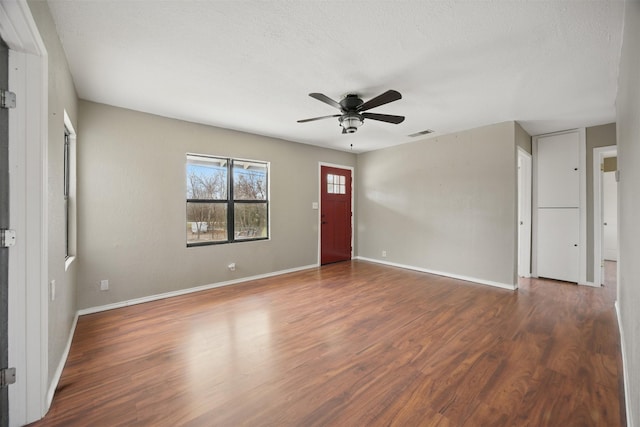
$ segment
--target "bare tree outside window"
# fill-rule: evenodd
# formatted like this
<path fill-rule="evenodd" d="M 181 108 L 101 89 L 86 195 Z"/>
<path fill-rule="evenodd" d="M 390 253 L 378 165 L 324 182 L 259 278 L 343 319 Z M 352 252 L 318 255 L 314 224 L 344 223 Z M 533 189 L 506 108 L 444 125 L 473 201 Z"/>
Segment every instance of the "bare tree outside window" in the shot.
<path fill-rule="evenodd" d="M 234 223 L 235 239 L 266 238 L 267 234 L 268 213 L 266 201 L 267 197 L 267 171 L 266 164 L 262 163 L 234 161 L 234 184 L 233 188 L 234 194 Z"/>
<path fill-rule="evenodd" d="M 263 239 L 268 238 L 268 164 L 263 162 L 247 161 L 188 154 L 187 159 L 187 189 L 186 193 L 187 203 L 187 246 L 215 243 Z"/>
<path fill-rule="evenodd" d="M 201 166 L 188 168 L 187 183 L 187 199 L 192 201 L 187 203 L 187 242 L 218 241 L 227 241 L 227 216 L 226 195 L 226 168 Z M 213 201 L 221 201 L 216 203 Z"/>

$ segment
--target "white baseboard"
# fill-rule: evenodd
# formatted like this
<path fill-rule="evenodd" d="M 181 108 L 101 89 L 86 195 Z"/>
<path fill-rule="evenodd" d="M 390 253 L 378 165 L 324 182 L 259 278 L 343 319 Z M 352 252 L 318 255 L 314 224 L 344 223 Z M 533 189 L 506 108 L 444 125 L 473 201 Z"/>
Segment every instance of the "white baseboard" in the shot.
<path fill-rule="evenodd" d="M 626 353 L 625 336 L 623 332 L 622 326 L 621 317 L 619 306 L 619 302 L 615 301 L 615 306 L 619 330 L 621 346 L 622 361 L 623 367 L 623 374 L 625 406 L 626 411 L 627 427 L 634 427 L 634 419 L 633 421 L 630 405 L 628 401 L 628 397 L 630 396 L 630 391 L 629 389 L 630 381 L 628 369 L 628 362 L 626 358 Z"/>
<path fill-rule="evenodd" d="M 48 411 L 52 403 L 55 391 L 58 385 L 65 365 L 69 354 L 72 342 L 76 328 L 78 319 L 78 314 L 76 313 L 73 320 L 69 333 L 68 340 L 60 360 L 53 377 L 51 383 L 47 392 L 46 401 L 46 411 Z"/>
<path fill-rule="evenodd" d="M 358 256 L 355 259 L 381 264 L 402 268 L 421 272 L 428 273 L 451 278 L 474 283 L 496 287 L 504 289 L 513 290 L 517 290 L 517 284 L 508 284 L 471 277 L 445 272 L 407 265 Z"/>
<path fill-rule="evenodd" d="M 154 301 L 187 294 L 235 284 L 286 274 L 318 267 L 318 263 L 294 268 L 258 275 L 241 278 L 228 281 L 215 283 L 174 291 L 138 298 L 110 304 L 82 309 L 78 311 L 78 316 L 89 314 L 120 308 L 143 303 Z"/>
<path fill-rule="evenodd" d="M 577 284 L 583 286 L 597 287 L 601 287 L 601 285 L 594 282 L 584 281 L 586 282 L 581 282 Z"/>

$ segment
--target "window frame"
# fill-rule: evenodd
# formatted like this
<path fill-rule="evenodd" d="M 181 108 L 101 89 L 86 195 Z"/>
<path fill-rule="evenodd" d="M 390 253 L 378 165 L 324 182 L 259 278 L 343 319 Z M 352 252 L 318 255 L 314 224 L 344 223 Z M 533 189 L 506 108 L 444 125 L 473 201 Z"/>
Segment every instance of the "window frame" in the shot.
<path fill-rule="evenodd" d="M 226 206 L 226 224 L 227 240 L 219 240 L 192 242 L 186 241 L 187 248 L 194 247 L 227 244 L 231 243 L 248 242 L 270 240 L 270 162 L 261 160 L 255 160 L 212 155 L 192 153 L 186 153 L 185 178 L 185 184 L 188 180 L 188 167 L 192 158 L 199 158 L 206 162 L 209 158 L 225 162 L 224 168 L 226 169 L 226 199 L 191 198 L 185 197 L 186 203 L 185 207 L 186 219 L 185 224 L 188 224 L 188 207 L 190 203 L 195 204 L 200 203 L 205 204 L 220 204 Z M 265 199 L 235 199 L 234 194 L 234 166 L 235 162 L 244 162 L 264 165 L 265 171 Z M 266 207 L 266 236 L 262 237 L 244 238 L 237 238 L 235 227 L 235 204 L 264 204 Z M 184 193 L 187 197 L 188 189 L 188 183 Z"/>
<path fill-rule="evenodd" d="M 71 251 L 71 225 L 70 198 L 71 176 L 71 143 L 70 141 L 71 133 L 65 124 L 64 129 L 63 175 L 63 194 L 64 204 L 65 226 L 64 232 L 65 236 L 65 261 L 72 256 Z"/>
<path fill-rule="evenodd" d="M 63 137 L 63 145 L 62 149 L 63 161 L 62 194 L 64 214 L 64 227 L 62 239 L 64 239 L 64 265 L 65 271 L 68 271 L 77 256 L 77 151 L 77 136 L 72 122 L 66 110 L 64 110 Z"/>

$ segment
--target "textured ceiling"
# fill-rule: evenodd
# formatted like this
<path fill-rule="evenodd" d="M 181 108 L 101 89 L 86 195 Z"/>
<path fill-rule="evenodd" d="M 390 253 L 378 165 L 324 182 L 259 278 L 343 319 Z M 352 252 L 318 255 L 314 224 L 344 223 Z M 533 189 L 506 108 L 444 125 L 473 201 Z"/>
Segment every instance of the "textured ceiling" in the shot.
<path fill-rule="evenodd" d="M 624 4 L 620 1 L 299 1 L 280 0 L 235 1 L 74 1 L 48 0 L 80 98 L 164 116 L 344 150 L 366 151 L 412 141 L 407 135 L 427 129 L 435 130 L 434 136 L 508 120 L 518 120 L 531 135 L 614 121 Z M 405 115 L 407 120 L 398 125 L 367 120 L 356 134 L 342 135 L 336 118 L 300 124 L 296 120 L 337 113 L 333 108 L 307 96 L 311 92 L 321 92 L 338 101 L 345 93 L 357 93 L 366 100 L 389 89 L 400 91 L 404 98 L 370 112 Z"/>

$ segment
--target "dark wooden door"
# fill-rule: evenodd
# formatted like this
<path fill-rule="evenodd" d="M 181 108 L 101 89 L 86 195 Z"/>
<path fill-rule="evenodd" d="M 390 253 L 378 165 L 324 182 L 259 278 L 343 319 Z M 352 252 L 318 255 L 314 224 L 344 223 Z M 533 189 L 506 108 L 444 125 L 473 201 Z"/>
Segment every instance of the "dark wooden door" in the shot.
<path fill-rule="evenodd" d="M 352 235 L 352 208 L 351 204 L 352 178 L 350 170 L 331 167 L 321 166 L 321 265 L 341 261 L 350 260 L 352 249 L 351 245 Z"/>

